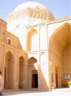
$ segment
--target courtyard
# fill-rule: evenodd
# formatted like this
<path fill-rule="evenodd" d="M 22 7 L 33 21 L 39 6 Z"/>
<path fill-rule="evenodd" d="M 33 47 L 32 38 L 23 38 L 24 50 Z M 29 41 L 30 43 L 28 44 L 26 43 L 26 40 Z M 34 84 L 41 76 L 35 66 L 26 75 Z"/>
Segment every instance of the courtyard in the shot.
<path fill-rule="evenodd" d="M 64 96 L 71 96 L 71 88 L 63 88 L 66 87 L 71 87 L 71 16 L 67 15 L 69 17 L 65 17 L 65 16 L 57 19 L 54 13 L 49 10 L 49 8 L 39 2 L 31 1 L 27 1 L 29 2 L 22 2 L 22 4 L 20 4 L 20 3 L 13 8 L 13 12 L 11 9 L 10 11 L 6 21 L 1 19 L 0 20 L 0 70 L 2 74 L 3 80 L 3 86 L 4 92 L 3 90 L 3 95 L 8 96 L 32 96 Z M 53 91 L 47 91 L 51 89 Z M 1 88 L 1 84 L 0 86 Z"/>
<path fill-rule="evenodd" d="M 4 96 L 71 96 L 71 88 L 61 88 L 63 89 L 59 88 L 61 89 L 53 89 L 53 90 L 48 92 L 46 91 L 22 91 L 24 90 L 20 91 L 13 91 L 15 90 L 9 91 L 6 90 L 3 92 Z"/>

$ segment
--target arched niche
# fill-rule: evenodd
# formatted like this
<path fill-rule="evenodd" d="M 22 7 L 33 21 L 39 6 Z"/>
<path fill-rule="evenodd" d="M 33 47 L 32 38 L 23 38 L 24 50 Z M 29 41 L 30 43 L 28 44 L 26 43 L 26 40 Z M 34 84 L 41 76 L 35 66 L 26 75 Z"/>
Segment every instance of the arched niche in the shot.
<path fill-rule="evenodd" d="M 68 54 L 69 54 L 69 50 L 68 47 L 70 46 L 71 42 L 70 36 L 71 32 L 70 25 L 69 23 L 64 23 L 64 24 L 57 28 L 53 33 L 49 39 L 48 46 L 49 44 L 48 51 L 49 64 L 50 68 L 49 72 L 50 80 L 51 78 L 54 79 L 49 81 L 54 81 L 49 83 L 54 86 L 50 86 L 52 87 L 62 87 L 62 85 L 64 81 L 64 74 L 65 74 L 70 71 L 67 70 L 71 64 L 70 62 L 68 65 L 67 61 L 68 61 L 66 56 L 68 55 L 64 54 L 67 50 Z M 64 58 L 65 56 L 66 58 L 67 59 Z M 66 63 L 67 64 L 64 63 L 65 61 Z"/>
<path fill-rule="evenodd" d="M 32 47 L 31 49 L 32 45 L 32 41 L 33 35 L 34 37 L 37 32 L 37 29 L 33 27 L 28 31 L 27 38 L 27 45 L 26 46 L 28 51 L 32 51 Z M 35 43 L 36 45 L 36 42 Z M 34 43 L 33 44 L 34 46 Z"/>
<path fill-rule="evenodd" d="M 14 85 L 14 76 L 13 78 L 14 72 L 14 56 L 13 55 L 10 51 L 6 53 L 5 60 L 5 74 L 4 85 L 5 89 L 12 89 Z"/>

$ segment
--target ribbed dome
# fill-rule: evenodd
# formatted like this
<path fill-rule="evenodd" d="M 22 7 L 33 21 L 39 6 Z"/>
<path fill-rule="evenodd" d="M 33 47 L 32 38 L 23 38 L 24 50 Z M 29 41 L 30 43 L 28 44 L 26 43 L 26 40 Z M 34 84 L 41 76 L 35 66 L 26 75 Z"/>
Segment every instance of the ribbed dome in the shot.
<path fill-rule="evenodd" d="M 35 2 L 28 2 L 24 3 L 18 6 L 9 16 L 8 20 L 11 19 L 9 20 L 13 19 L 18 18 L 16 17 L 23 16 L 33 18 L 43 19 L 48 21 L 52 21 L 54 18 L 52 14 L 46 7 L 39 3 Z"/>
<path fill-rule="evenodd" d="M 29 8 L 33 8 L 40 7 L 41 9 L 46 8 L 44 6 L 39 3 L 35 2 L 27 2 L 25 3 L 24 3 L 18 6 L 15 10 L 15 11 L 19 11 L 23 9 Z"/>

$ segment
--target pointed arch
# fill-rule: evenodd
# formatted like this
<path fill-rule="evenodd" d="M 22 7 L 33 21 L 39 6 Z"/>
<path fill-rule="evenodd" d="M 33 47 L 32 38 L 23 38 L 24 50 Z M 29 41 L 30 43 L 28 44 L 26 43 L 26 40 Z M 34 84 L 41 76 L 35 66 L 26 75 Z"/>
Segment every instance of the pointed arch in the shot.
<path fill-rule="evenodd" d="M 69 50 L 67 48 L 70 44 L 71 43 L 70 36 L 71 32 L 70 25 L 69 23 L 65 23 L 62 25 L 54 31 L 50 38 L 48 44 L 49 42 L 49 46 L 48 50 L 49 56 L 48 54 L 49 58 L 49 64 L 51 67 L 50 68 L 51 72 L 50 70 L 50 77 L 53 71 L 54 75 L 53 73 L 54 77 L 53 75 L 54 79 L 53 77 L 54 81 L 53 79 L 54 83 L 53 81 L 54 84 L 51 84 L 57 87 L 62 86 L 62 82 L 64 77 L 63 75 L 67 70 L 63 67 L 67 66 L 64 64 L 65 59 L 64 58 L 64 54 L 63 56 L 64 52 L 64 51 Z M 51 70 L 54 69 L 56 70 Z M 52 68 L 53 67 L 55 68 Z"/>
<path fill-rule="evenodd" d="M 14 84 L 14 76 L 13 78 L 14 72 L 14 58 L 13 54 L 9 51 L 6 53 L 5 60 L 5 73 L 4 86 L 6 89 L 12 89 Z"/>
<path fill-rule="evenodd" d="M 37 30 L 34 28 L 30 28 L 32 29 L 28 32 L 27 37 L 27 50 L 30 51 L 31 51 L 31 40 L 33 36 L 33 35 L 37 33 Z"/>

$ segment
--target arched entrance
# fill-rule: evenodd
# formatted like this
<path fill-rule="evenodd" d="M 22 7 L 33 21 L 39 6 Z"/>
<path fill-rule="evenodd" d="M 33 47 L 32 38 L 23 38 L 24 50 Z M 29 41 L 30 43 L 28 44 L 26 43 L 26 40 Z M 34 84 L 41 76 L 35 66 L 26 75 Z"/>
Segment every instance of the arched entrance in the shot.
<path fill-rule="evenodd" d="M 14 79 L 13 81 L 14 77 L 13 79 L 14 71 L 14 57 L 11 52 L 7 52 L 5 60 L 5 75 L 4 73 L 5 76 L 4 81 L 4 85 L 5 89 L 12 89 L 14 84 Z"/>
<path fill-rule="evenodd" d="M 71 37 L 70 33 L 71 35 L 70 27 L 69 23 L 66 23 L 64 24 L 54 31 L 50 38 L 49 39 L 49 51 L 48 49 L 49 53 L 49 66 L 51 66 L 51 69 L 50 67 L 51 70 L 49 70 L 50 75 L 51 75 L 51 71 L 53 71 L 54 75 L 53 73 L 54 77 L 53 75 L 54 79 L 53 77 L 54 81 L 53 79 L 54 83 L 53 81 L 54 85 L 53 83 L 54 87 L 58 88 L 56 87 L 62 87 L 64 80 L 64 74 L 69 73 L 70 75 L 71 70 L 70 72 L 71 69 L 69 69 L 69 66 L 71 66 L 71 62 L 68 62 L 70 63 L 67 62 L 71 60 L 66 58 L 70 58 L 70 54 L 69 56 L 70 52 L 70 50 L 66 48 L 68 48 L 69 45 L 70 47 L 71 42 L 70 35 Z M 52 70 L 53 68 L 55 70 Z"/>
<path fill-rule="evenodd" d="M 29 64 L 29 76 L 30 76 L 29 78 L 32 80 L 29 80 L 30 82 L 29 82 L 31 85 L 30 86 L 31 88 L 38 88 L 38 71 L 36 70 L 36 68 L 35 68 L 35 63 L 37 62 L 37 59 L 35 57 L 31 57 L 29 58 L 28 63 Z M 31 77 L 31 78 L 30 78 Z"/>
<path fill-rule="evenodd" d="M 22 55 L 19 59 L 19 87 L 21 90 L 24 86 L 23 82 L 24 84 L 24 71 L 25 73 L 24 66 L 24 59 Z"/>

